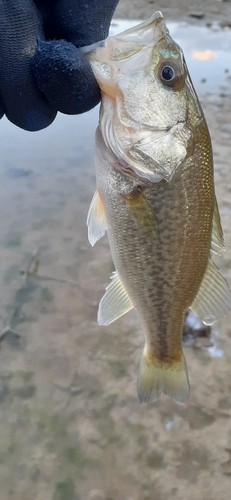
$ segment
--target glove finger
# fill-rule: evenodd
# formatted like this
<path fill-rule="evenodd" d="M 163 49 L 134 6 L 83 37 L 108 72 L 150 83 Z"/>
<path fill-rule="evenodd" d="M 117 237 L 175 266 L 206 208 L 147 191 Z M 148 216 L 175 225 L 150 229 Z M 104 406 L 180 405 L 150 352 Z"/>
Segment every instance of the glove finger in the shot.
<path fill-rule="evenodd" d="M 4 106 L 5 113 L 9 120 L 18 126 L 26 130 L 38 130 L 47 126 L 55 119 L 56 112 L 47 101 L 43 95 L 37 88 L 33 79 L 30 66 L 30 61 L 37 47 L 37 36 L 43 37 L 42 22 L 41 17 L 36 8 L 32 0 L 6 0 L 0 3 L 0 17 L 1 21 L 0 42 L 0 92 Z"/>
<path fill-rule="evenodd" d="M 63 38 L 68 41 L 72 42 L 75 46 L 79 47 L 92 44 L 107 37 L 112 16 L 119 0 L 59 0 L 55 6 L 49 21 L 50 34 L 51 38 Z"/>
<path fill-rule="evenodd" d="M 0 119 L 2 118 L 5 113 L 5 110 L 3 102 L 0 96 Z"/>
<path fill-rule="evenodd" d="M 43 23 L 43 28 L 45 36 L 45 38 L 49 39 L 50 37 L 49 31 L 48 28 L 48 24 L 50 15 L 54 6 L 58 1 L 59 0 L 34 0 L 34 2 L 42 17 Z"/>
<path fill-rule="evenodd" d="M 38 44 L 38 48 L 32 60 L 32 70 L 38 87 L 44 94 L 53 107 L 66 114 L 78 114 L 83 113 L 93 108 L 100 100 L 100 91 L 91 69 L 90 64 L 80 51 L 72 44 L 63 40 L 44 41 L 39 40 Z"/>

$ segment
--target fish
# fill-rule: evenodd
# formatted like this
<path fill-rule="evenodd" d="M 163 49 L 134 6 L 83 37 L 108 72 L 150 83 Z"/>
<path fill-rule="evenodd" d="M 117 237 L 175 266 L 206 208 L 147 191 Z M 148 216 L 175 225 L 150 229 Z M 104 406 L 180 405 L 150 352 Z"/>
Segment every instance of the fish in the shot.
<path fill-rule="evenodd" d="M 224 248 L 224 240 L 214 186 L 212 146 L 205 118 L 190 77 L 182 50 L 170 35 L 162 14 L 158 11 L 142 23 L 118 35 L 108 38 L 86 54 L 101 90 L 102 97 L 99 120 L 95 141 L 96 190 L 89 209 L 87 220 L 89 240 L 92 246 L 107 232 L 115 271 L 99 304 L 98 325 L 108 325 L 133 308 L 137 309 L 143 327 L 145 342 L 138 377 L 137 390 L 140 403 L 154 402 L 163 392 L 179 404 L 187 403 L 189 396 L 189 383 L 186 363 L 182 348 L 182 331 L 186 311 L 189 307 L 205 324 L 210 325 L 227 314 L 231 308 L 231 294 L 229 286 L 212 259 L 214 254 L 220 255 Z"/>

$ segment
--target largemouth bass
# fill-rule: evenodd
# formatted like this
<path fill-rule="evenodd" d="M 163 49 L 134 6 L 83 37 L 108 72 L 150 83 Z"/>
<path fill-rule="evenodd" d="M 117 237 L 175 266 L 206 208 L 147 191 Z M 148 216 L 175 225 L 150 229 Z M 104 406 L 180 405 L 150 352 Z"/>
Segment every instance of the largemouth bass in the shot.
<path fill-rule="evenodd" d="M 136 306 L 144 328 L 145 344 L 138 379 L 138 395 L 141 402 L 155 401 L 162 391 L 178 403 L 185 403 L 189 395 L 189 386 L 186 365 L 182 349 L 182 330 L 186 309 L 190 308 L 207 325 L 227 314 L 231 306 L 231 293 L 228 285 L 211 259 L 212 253 L 219 253 L 224 247 L 222 231 L 214 189 L 212 151 L 210 138 L 204 115 L 190 78 L 181 48 L 171 38 L 161 13 L 157 11 L 149 20 L 117 36 L 109 38 L 87 56 L 102 92 L 102 100 L 99 124 L 96 134 L 96 169 L 97 189 L 90 207 L 87 220 L 89 240 L 92 245 L 107 231 L 112 255 L 116 270 L 99 305 L 98 319 L 99 325 L 108 325 L 132 308 Z"/>

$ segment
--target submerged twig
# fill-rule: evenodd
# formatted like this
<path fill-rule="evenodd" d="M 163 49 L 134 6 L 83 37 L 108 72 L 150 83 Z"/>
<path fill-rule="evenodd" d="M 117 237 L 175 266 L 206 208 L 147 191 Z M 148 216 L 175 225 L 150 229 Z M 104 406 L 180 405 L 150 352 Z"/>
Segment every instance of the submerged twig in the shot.
<path fill-rule="evenodd" d="M 15 336 L 16 337 L 20 337 L 21 335 L 20 333 L 7 326 L 0 334 L 0 341 L 4 339 L 4 338 L 7 334 L 11 334 Z"/>
<path fill-rule="evenodd" d="M 14 303 L 14 307 L 8 325 L 0 333 L 0 342 L 4 339 L 7 334 L 11 334 L 17 337 L 22 335 L 14 329 L 14 326 L 17 325 L 20 319 L 21 308 L 22 308 L 24 301 L 22 296 L 22 300 L 18 300 L 20 295 L 24 296 L 23 290 L 29 289 L 29 284 L 28 280 L 32 278 L 41 281 L 47 281 L 65 284 L 73 286 L 78 288 L 82 292 L 84 296 L 89 293 L 89 290 L 84 288 L 80 284 L 76 282 L 71 280 L 61 279 L 49 276 L 37 274 L 39 267 L 38 250 L 39 249 L 35 248 L 30 257 L 27 265 L 25 269 L 20 271 L 21 276 L 23 276 L 23 283 L 15 293 Z"/>
<path fill-rule="evenodd" d="M 35 248 L 31 256 L 25 271 L 22 273 L 20 274 L 23 274 L 25 278 L 25 284 L 27 284 L 27 279 L 30 274 L 31 274 L 30 269 L 33 262 L 35 261 L 35 265 L 34 270 L 32 273 L 32 274 L 36 274 L 38 270 L 39 266 L 39 259 L 36 259 L 38 253 L 38 249 L 36 248 Z"/>
<path fill-rule="evenodd" d="M 77 286 L 79 289 L 80 285 L 77 282 L 69 280 L 61 279 L 48 276 L 44 276 L 36 274 L 35 273 L 34 271 L 32 272 L 26 270 L 26 271 L 21 270 L 21 275 L 26 275 L 26 280 L 28 277 L 32 277 L 35 278 L 39 280 L 43 280 L 56 282 L 73 285 L 73 286 Z"/>
<path fill-rule="evenodd" d="M 16 318 L 18 318 L 20 313 L 20 309 L 22 305 L 23 304 L 17 304 L 14 308 L 8 325 L 4 328 L 0 334 L 0 341 L 1 341 L 5 338 L 7 334 L 12 334 L 16 337 L 21 337 L 21 334 L 12 328 L 12 323 L 14 323 Z M 35 264 L 34 269 L 32 274 L 34 274 L 37 272 L 39 265 L 39 261 L 40 260 L 36 259 L 38 253 L 38 249 L 36 248 L 35 248 L 30 258 L 27 266 L 26 269 L 23 274 L 24 274 L 24 284 L 16 291 L 16 295 L 21 290 L 26 287 L 27 287 L 27 283 L 28 277 L 31 274 L 30 269 L 33 263 L 35 262 Z"/>

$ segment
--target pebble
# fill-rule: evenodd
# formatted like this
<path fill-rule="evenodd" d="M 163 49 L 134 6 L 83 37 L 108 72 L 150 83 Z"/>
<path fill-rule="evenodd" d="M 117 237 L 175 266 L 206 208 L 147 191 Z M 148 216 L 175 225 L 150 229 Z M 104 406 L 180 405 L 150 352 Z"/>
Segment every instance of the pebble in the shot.
<path fill-rule="evenodd" d="M 190 11 L 189 16 L 197 19 L 203 19 L 204 17 L 204 13 L 202 12 L 196 11 L 195 12 L 191 12 Z"/>
<path fill-rule="evenodd" d="M 195 340 L 194 345 L 196 348 L 209 347 L 213 346 L 213 344 L 209 338 L 205 337 L 199 337 Z"/>

